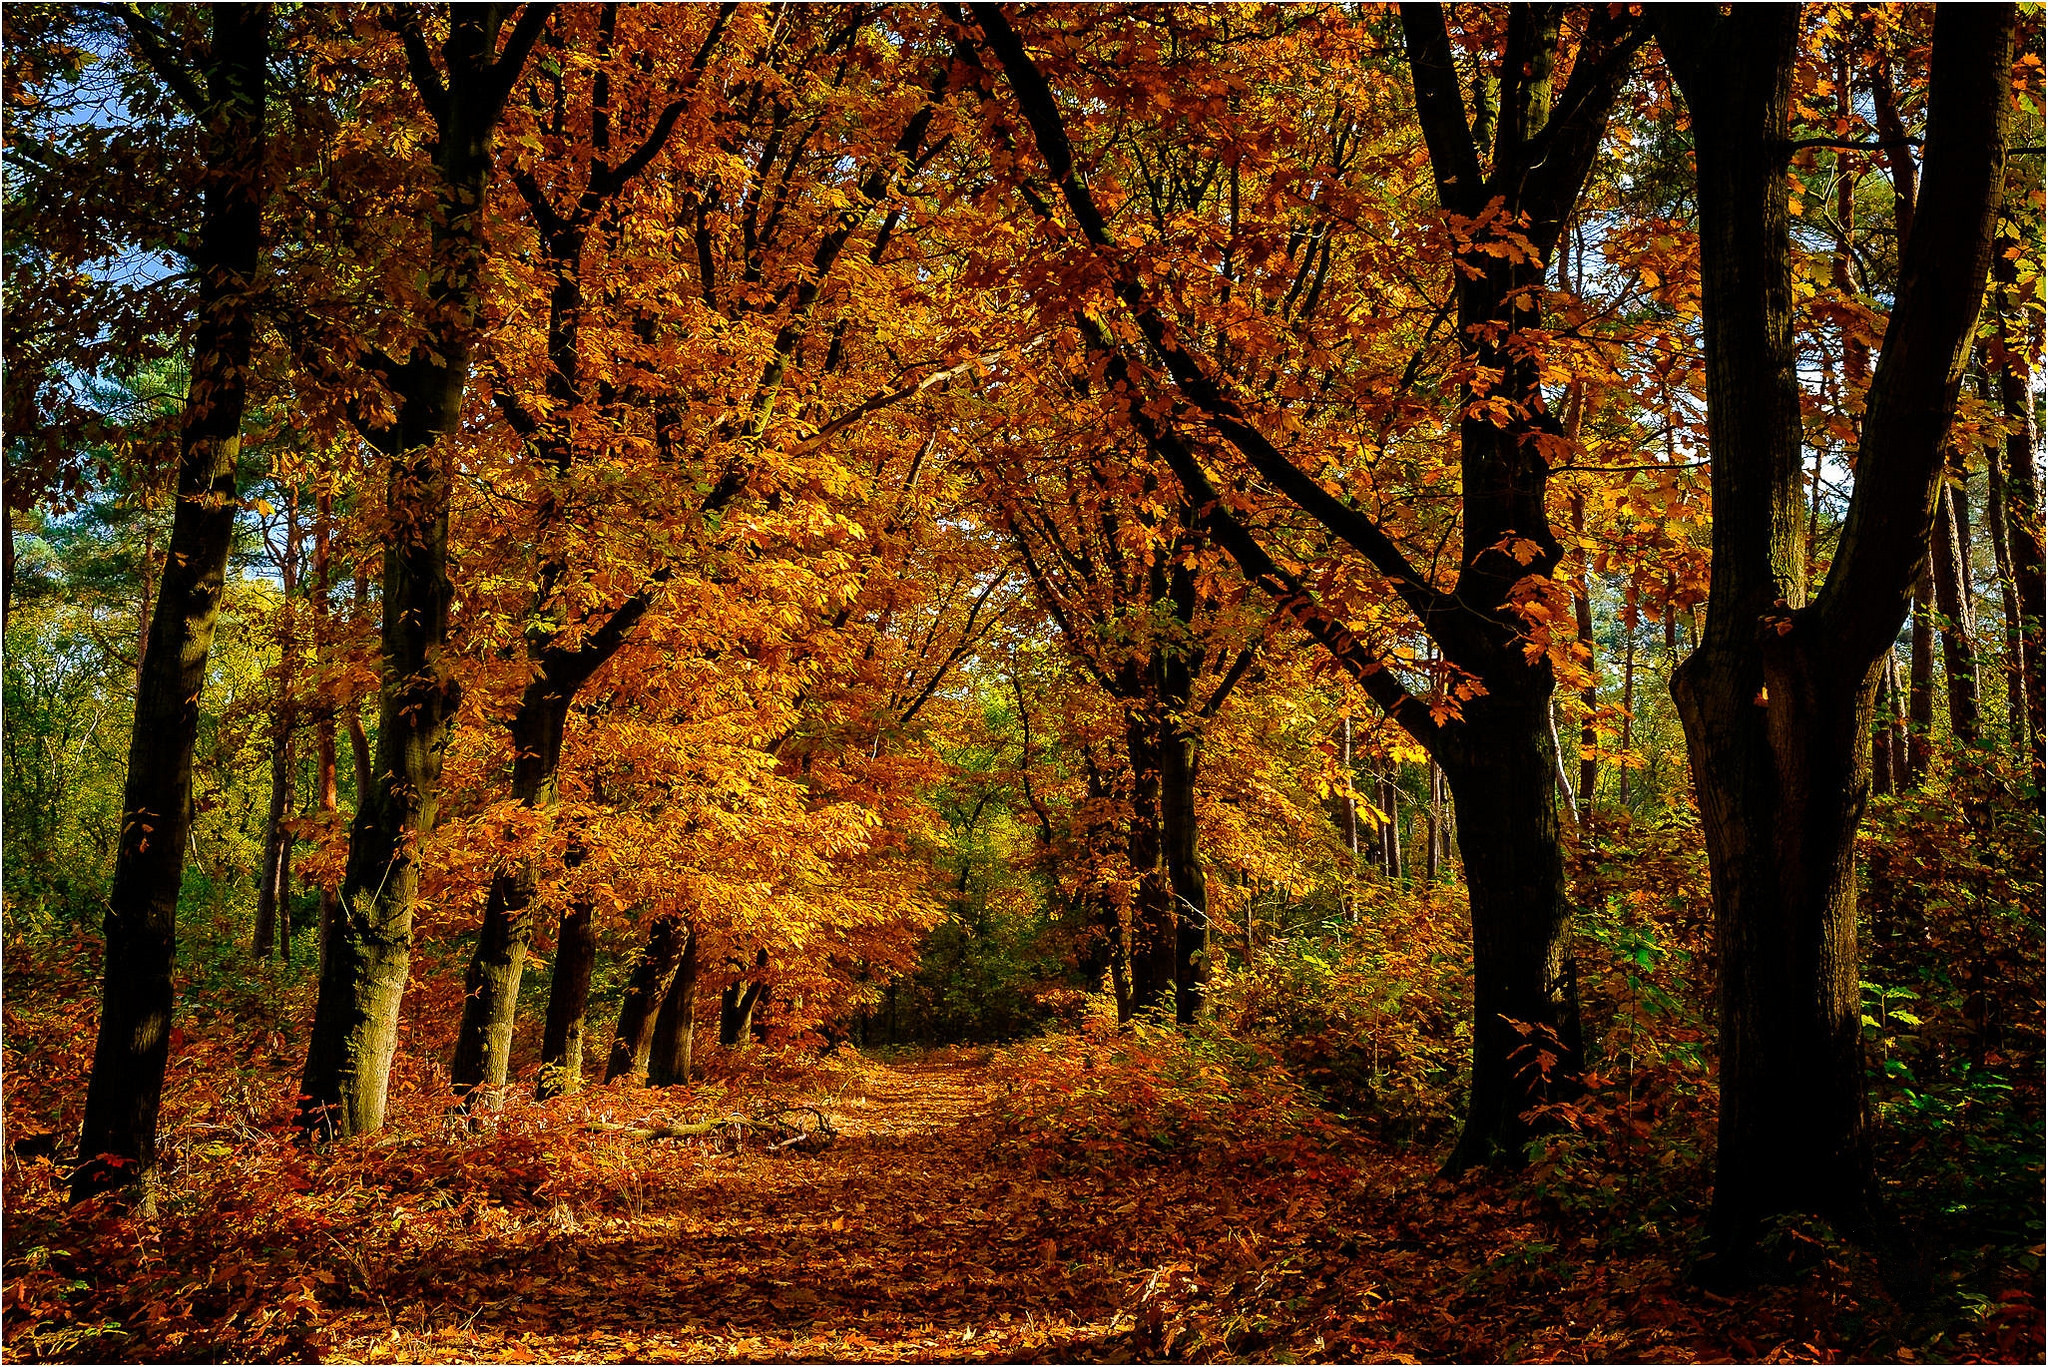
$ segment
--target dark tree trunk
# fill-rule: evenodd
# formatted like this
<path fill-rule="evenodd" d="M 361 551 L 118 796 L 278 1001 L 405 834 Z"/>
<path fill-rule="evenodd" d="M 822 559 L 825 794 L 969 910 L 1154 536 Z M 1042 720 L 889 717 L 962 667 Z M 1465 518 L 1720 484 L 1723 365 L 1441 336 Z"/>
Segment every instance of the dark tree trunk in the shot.
<path fill-rule="evenodd" d="M 1967 579 L 1967 499 L 1958 485 L 1946 485 L 1938 496 L 1934 527 L 1930 546 L 1931 574 L 1937 607 L 1942 617 L 1939 630 L 1948 695 L 1950 733 L 1965 745 L 1975 745 L 1979 734 L 1979 679 L 1973 640 L 1974 624 Z"/>
<path fill-rule="evenodd" d="M 1197 789 L 1200 737 L 1171 726 L 1162 751 L 1161 785 L 1163 856 L 1175 910 L 1175 948 L 1173 962 L 1176 1022 L 1189 1025 L 1201 1011 L 1210 974 L 1207 882 L 1200 858 Z"/>
<path fill-rule="evenodd" d="M 335 707 L 331 700 L 332 680 L 327 668 L 332 664 L 333 645 L 330 621 L 332 608 L 331 511 L 329 496 L 321 493 L 316 501 L 313 561 L 313 629 L 315 648 L 321 667 L 320 683 L 324 696 L 315 713 L 314 729 L 315 745 L 314 802 L 324 817 L 339 812 Z M 323 943 L 337 904 L 337 889 L 324 881 L 318 890 L 316 946 Z"/>
<path fill-rule="evenodd" d="M 1713 884 L 1721 984 L 1721 1099 L 1711 1231 L 1717 1252 L 1737 1261 L 1768 1216 L 1812 1209 L 1860 1226 L 1872 1210 L 1860 1039 L 1853 835 L 1868 792 L 1868 737 L 1877 663 L 1893 641 L 1924 566 L 1950 413 L 1981 294 L 2003 157 L 2012 7 L 1944 7 L 1936 14 L 1926 195 L 1906 244 L 1896 305 L 1870 393 L 1848 520 L 1826 582 L 1810 606 L 1805 603 L 1803 476 L 1784 151 L 1800 19 L 1796 6 L 1756 7 L 1725 17 L 1714 7 L 1657 8 L 1658 36 L 1691 110 L 1699 188 L 1702 295 L 1714 508 L 1712 580 L 1704 637 L 1672 682 L 1692 762 Z"/>
<path fill-rule="evenodd" d="M 1538 1103 L 1571 1094 L 1582 1066 L 1575 966 L 1569 952 L 1569 909 L 1555 798 L 1557 757 L 1550 740 L 1547 690 L 1535 697 L 1494 694 L 1468 702 L 1459 755 L 1445 758 L 1444 771 L 1461 828 L 1488 833 L 1466 850 L 1465 875 L 1473 906 L 1488 909 L 1473 916 L 1475 1006 L 1471 1092 L 1465 1123 L 1449 1166 L 1455 1170 L 1481 1162 L 1518 1161 L 1532 1132 L 1522 1116 Z"/>
<path fill-rule="evenodd" d="M 482 220 L 492 174 L 492 136 L 506 97 L 551 8 L 528 3 L 500 54 L 497 35 L 512 6 L 483 4 L 451 8 L 443 77 L 415 71 L 435 87 L 422 93 L 436 122 L 437 205 L 431 237 L 426 341 L 382 376 L 397 409 L 389 423 L 366 417 L 358 426 L 386 463 L 389 529 L 383 556 L 382 675 L 376 760 L 353 825 L 339 913 L 329 927 L 313 1027 L 301 1088 L 300 1124 L 313 1135 L 355 1135 L 381 1128 L 408 967 L 419 872 L 415 850 L 434 825 L 443 755 L 451 738 L 461 692 L 446 644 L 453 591 L 446 568 L 454 436 L 469 372 L 487 247 Z"/>
<path fill-rule="evenodd" d="M 208 655 L 218 613 L 237 505 L 236 472 L 253 334 L 250 294 L 262 246 L 265 75 L 271 18 L 268 5 L 213 6 L 211 47 L 205 58 L 205 109 L 190 111 L 207 125 L 203 217 L 191 254 L 198 324 L 192 351 L 170 543 L 141 661 L 123 797 L 121 832 L 105 923 L 106 945 L 101 1013 L 72 1192 L 73 1199 L 146 1178 L 155 1169 L 157 1121 L 168 1049 L 176 943 L 175 918 L 192 811 L 192 763 Z M 135 40 L 147 55 L 157 51 L 138 27 Z"/>
<path fill-rule="evenodd" d="M 557 947 L 544 1032 L 540 1078 L 536 1087 L 539 1100 L 580 1090 L 582 1083 L 583 1039 L 596 946 L 590 905 L 577 905 L 563 917 L 557 932 Z"/>
<path fill-rule="evenodd" d="M 685 1085 L 690 1081 L 692 1071 L 699 946 L 695 932 L 687 933 L 682 957 L 658 1013 L 648 1066 L 648 1085 L 654 1087 Z"/>
<path fill-rule="evenodd" d="M 621 1078 L 645 1079 L 660 1005 L 667 993 L 690 934 L 680 917 L 661 917 L 651 927 L 648 942 L 637 960 L 628 981 L 604 1075 L 606 1084 Z"/>
<path fill-rule="evenodd" d="M 1537 368 L 1516 336 L 1540 324 L 1540 292 L 1562 223 L 1575 207 L 1642 33 L 1625 14 L 1595 10 L 1562 88 L 1558 83 L 1562 10 L 1527 6 L 1507 10 L 1500 116 L 1489 169 L 1474 142 L 1443 11 L 1411 4 L 1401 14 L 1418 109 L 1442 208 L 1476 221 L 1494 204 L 1516 222 L 1539 259 L 1476 242 L 1452 263 L 1459 329 L 1473 373 L 1490 377 L 1489 394 L 1525 415 L 1504 427 L 1472 410 L 1460 421 L 1462 531 L 1457 586 L 1448 592 L 1415 567 L 1367 514 L 1333 497 L 1269 438 L 1221 377 L 1210 374 L 1134 271 L 1115 275 L 1110 286 L 1174 393 L 1267 480 L 1324 524 L 1389 580 L 1453 664 L 1480 679 L 1487 691 L 1458 722 L 1439 723 L 1372 651 L 1318 604 L 1310 587 L 1278 563 L 1218 497 L 1218 484 L 1177 428 L 1150 413 L 1126 363 L 1115 358 L 1104 374 L 1133 427 L 1172 468 L 1204 529 L 1344 666 L 1371 698 L 1444 764 L 1460 808 L 1461 828 L 1496 866 L 1485 880 L 1468 867 L 1481 1020 L 1474 1034 L 1474 1103 L 1452 1165 L 1522 1159 L 1521 1124 L 1509 1089 L 1535 1086 L 1513 1070 L 1524 1038 L 1483 1014 L 1506 1003 L 1559 1036 L 1551 1082 L 1565 1090 L 1577 1068 L 1575 1011 L 1568 993 L 1568 917 L 1556 818 L 1556 757 L 1549 706 L 1553 680 L 1547 660 L 1528 661 L 1510 594 L 1529 574 L 1551 575 L 1563 554 L 1546 515 L 1547 466 L 1537 437 L 1559 437 L 1559 422 L 1546 411 Z M 1054 182 L 1095 250 L 1120 260 L 1103 214 L 1076 168 L 1059 104 L 999 5 L 975 4 L 974 17 L 1005 71 Z M 1488 793 L 1512 790 L 1529 805 L 1507 807 Z M 1530 757 L 1542 760 L 1533 789 L 1523 786 Z M 1094 329 L 1098 344 L 1121 357 L 1106 331 Z"/>
<path fill-rule="evenodd" d="M 1131 1013 L 1135 1014 L 1173 1002 L 1178 919 L 1174 914 L 1173 887 L 1166 870 L 1162 779 L 1163 757 L 1157 729 L 1150 718 L 1132 714 L 1127 720 L 1127 739 L 1132 775 L 1131 810 L 1127 846 L 1129 867 L 1135 881 L 1130 904 L 1130 926 Z"/>
<path fill-rule="evenodd" d="M 720 1035 L 719 1041 L 722 1048 L 731 1049 L 737 1048 L 749 1039 L 752 1033 L 753 1014 L 763 989 L 761 982 L 741 978 L 728 985 L 721 995 Z"/>
<path fill-rule="evenodd" d="M 265 960 L 278 950 L 278 912 L 288 896 L 291 836 L 286 825 L 292 784 L 291 725 L 283 704 L 278 705 L 273 727 L 269 802 L 266 814 L 264 856 L 259 878 L 253 949 L 256 957 Z"/>

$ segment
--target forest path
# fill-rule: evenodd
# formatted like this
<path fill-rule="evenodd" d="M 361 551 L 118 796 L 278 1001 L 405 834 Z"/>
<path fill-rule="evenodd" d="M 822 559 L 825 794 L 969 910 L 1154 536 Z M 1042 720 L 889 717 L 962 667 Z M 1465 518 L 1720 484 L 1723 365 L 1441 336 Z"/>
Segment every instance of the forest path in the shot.
<path fill-rule="evenodd" d="M 1119 1296 L 1135 1270 L 1098 1251 L 1107 1214 L 1054 1182 L 1030 1178 L 989 1154 L 991 1081 L 985 1065 L 916 1060 L 875 1066 L 834 1094 L 814 1098 L 841 1133 L 835 1145 L 816 1157 L 710 1153 L 702 1145 L 620 1140 L 620 1180 L 630 1183 L 634 1164 L 682 1166 L 634 1218 L 556 1222 L 542 1237 L 508 1227 L 501 1242 L 480 1232 L 458 1249 L 421 1250 L 413 1266 L 386 1266 L 379 1303 L 345 1313 L 354 1323 L 331 1324 L 324 1357 L 333 1360 L 1001 1361 L 1084 1357 L 1107 1335 Z"/>

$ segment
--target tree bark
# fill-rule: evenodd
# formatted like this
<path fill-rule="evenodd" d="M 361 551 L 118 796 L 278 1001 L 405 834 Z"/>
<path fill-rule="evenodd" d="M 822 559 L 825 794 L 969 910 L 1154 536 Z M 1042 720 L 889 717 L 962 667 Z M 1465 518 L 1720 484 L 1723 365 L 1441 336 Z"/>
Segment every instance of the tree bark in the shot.
<path fill-rule="evenodd" d="M 1916 790 L 1922 785 L 1931 764 L 1934 714 L 1935 600 L 1932 578 L 1930 573 L 1923 576 L 1914 588 L 1910 607 L 1911 625 L 1907 703 L 1906 789 Z"/>
<path fill-rule="evenodd" d="M 1174 975 L 1178 920 L 1174 913 L 1173 888 L 1166 869 L 1163 803 L 1163 745 L 1154 718 L 1133 711 L 1126 714 L 1127 745 L 1132 775 L 1131 808 L 1127 840 L 1127 860 L 1135 883 L 1131 894 L 1129 924 L 1131 988 L 1130 1012 L 1134 1015 L 1175 1000 Z"/>
<path fill-rule="evenodd" d="M 1998 580 L 2003 631 L 2002 672 L 2005 676 L 2007 739 L 2013 753 L 2024 757 L 2032 748 L 2031 720 L 2027 702 L 2024 666 L 2024 630 L 2010 552 L 2002 453 L 1994 447 L 1987 452 L 1987 538 L 1992 544 Z"/>
<path fill-rule="evenodd" d="M 2038 775 L 2044 724 L 2043 668 L 2044 624 L 2044 566 L 2042 499 L 2035 464 L 2040 444 L 2028 369 L 2034 338 L 2028 337 L 2020 348 L 2004 347 L 2005 360 L 1996 373 L 2005 424 L 2004 506 L 2008 556 L 2022 623 L 2021 664 L 2032 743 L 2029 749 Z M 2016 298 L 2017 263 L 2000 250 L 1993 259 L 2001 307 L 2025 320 Z"/>
<path fill-rule="evenodd" d="M 1464 829 L 1499 859 L 1484 879 L 1468 863 L 1480 1021 L 1476 1022 L 1473 1103 L 1451 1166 L 1523 1160 L 1527 1101 L 1568 1088 L 1579 1068 L 1575 1000 L 1568 994 L 1568 911 L 1558 837 L 1548 661 L 1527 659 L 1509 594 L 1524 578 L 1552 575 L 1563 554 L 1546 515 L 1547 467 L 1535 438 L 1560 436 L 1532 359 L 1513 339 L 1540 323 L 1540 289 L 1563 223 L 1576 204 L 1642 33 L 1626 15 L 1596 10 L 1562 89 L 1556 84 L 1562 11 L 1545 6 L 1509 9 L 1497 132 L 1489 172 L 1473 139 L 1443 11 L 1434 6 L 1404 5 L 1402 17 L 1417 104 L 1443 210 L 1475 220 L 1496 203 L 1535 251 L 1492 253 L 1488 241 L 1460 251 L 1451 271 L 1466 364 L 1489 379 L 1489 395 L 1524 415 L 1501 426 L 1469 406 L 1460 423 L 1462 537 L 1456 586 L 1448 592 L 1414 567 L 1369 514 L 1334 496 L 1274 445 L 1222 377 L 1212 375 L 1136 272 L 1124 266 L 1103 214 L 1075 164 L 1059 104 L 999 5 L 971 6 L 987 44 L 999 58 L 1059 193 L 1095 252 L 1116 263 L 1109 288 L 1142 337 L 1146 357 L 1186 407 L 1286 497 L 1303 507 L 1391 581 L 1451 664 L 1480 679 L 1487 691 L 1458 720 L 1439 724 L 1382 660 L 1321 607 L 1300 577 L 1282 567 L 1219 499 L 1217 482 L 1171 420 L 1154 416 L 1122 351 L 1086 314 L 1078 319 L 1114 357 L 1104 375 L 1133 427 L 1172 468 L 1195 515 L 1240 568 L 1326 647 L 1369 696 L 1445 765 Z M 1487 1014 L 1504 1006 L 1527 1014 L 1517 1020 L 1557 1038 L 1548 1080 L 1517 1068 L 1523 1036 Z M 1513 790 L 1533 805 L 1510 809 L 1488 795 Z M 1530 758 L 1541 760 L 1534 787 L 1524 787 Z"/>
<path fill-rule="evenodd" d="M 690 1081 L 692 1070 L 699 949 L 697 934 L 689 930 L 679 965 L 663 998 L 656 1022 L 648 1066 L 648 1086 L 655 1087 L 685 1085 Z"/>
<path fill-rule="evenodd" d="M 336 709 L 332 699 L 333 682 L 327 671 L 331 667 L 334 645 L 330 621 L 332 607 L 331 510 L 330 496 L 324 493 L 317 497 L 314 526 L 313 574 L 313 627 L 315 647 L 322 670 L 321 684 L 322 698 L 315 713 L 315 753 L 314 800 L 323 817 L 339 812 L 337 762 Z M 318 891 L 316 946 L 323 944 L 337 904 L 337 890 L 331 883 L 323 882 Z"/>
<path fill-rule="evenodd" d="M 492 138 L 504 102 L 551 7 L 528 3 L 500 54 L 497 39 L 511 6 L 481 4 L 450 8 L 442 77 L 425 54 L 414 76 L 436 125 L 437 206 L 432 228 L 425 340 L 406 361 L 381 367 L 396 410 L 389 422 L 363 417 L 357 426 L 386 462 L 389 530 L 384 548 L 379 719 L 375 765 L 354 820 L 339 912 L 329 928 L 311 1038 L 300 1093 L 299 1123 L 314 1136 L 357 1135 L 381 1128 L 407 974 L 419 873 L 416 849 L 435 823 L 442 760 L 456 719 L 461 690 L 446 645 L 453 591 L 447 571 L 452 449 L 471 363 L 487 247 L 482 218 L 493 170 Z"/>
<path fill-rule="evenodd" d="M 1826 581 L 1810 606 L 1805 600 L 1803 476 L 1784 151 L 1800 19 L 1796 6 L 1755 7 L 1724 17 L 1716 8 L 1669 5 L 1654 10 L 1658 35 L 1691 112 L 1699 192 L 1702 294 L 1714 508 L 1712 580 L 1703 640 L 1677 671 L 1672 690 L 1685 728 L 1713 881 L 1721 982 L 1721 1098 L 1711 1234 L 1716 1257 L 1737 1265 L 1766 1218 L 1784 1211 L 1814 1210 L 1860 1227 L 1870 1218 L 1872 1194 L 1860 1044 L 1854 833 L 1868 793 L 1868 737 L 1877 663 L 1894 638 L 1924 567 L 1949 420 L 1981 297 L 2004 158 L 2012 6 L 1941 7 L 1935 21 L 1925 193 L 1904 250 L 1896 303 L 1869 396 L 1847 523 Z"/>
<path fill-rule="evenodd" d="M 269 801 L 266 816 L 264 858 L 258 891 L 254 948 L 257 958 L 267 958 L 274 951 L 284 958 L 289 958 L 289 884 L 293 836 L 287 825 L 294 786 L 293 769 L 297 712 L 295 661 L 297 643 L 294 617 L 298 575 L 298 530 L 295 495 L 287 506 L 284 541 L 276 556 L 281 579 L 279 662 L 271 718 L 271 765 Z M 279 926 L 281 911 L 288 924 Z"/>
<path fill-rule="evenodd" d="M 579 1091 L 582 1083 L 583 1040 L 596 945 L 590 905 L 580 904 L 563 916 L 557 934 L 557 948 L 544 1031 L 541 1071 L 536 1096 L 542 1100 Z"/>
<path fill-rule="evenodd" d="M 1979 679 L 1973 640 L 1974 624 L 1967 579 L 1967 497 L 1957 484 L 1946 484 L 1937 496 L 1936 513 L 1930 548 L 1931 572 L 1936 605 L 1942 617 L 1939 629 L 1948 696 L 1950 735 L 1965 745 L 1975 745 L 1979 734 Z"/>
<path fill-rule="evenodd" d="M 606 1084 L 623 1077 L 645 1080 L 659 1009 L 672 981 L 690 933 L 680 917 L 666 916 L 657 919 L 650 929 L 648 942 L 636 962 L 627 984 L 604 1077 Z"/>
<path fill-rule="evenodd" d="M 1890 718 L 1894 703 L 1893 693 L 1896 671 L 1892 654 L 1888 651 L 1880 668 L 1873 725 L 1871 731 L 1873 790 L 1879 796 L 1890 795 L 1894 790 L 1894 772 L 1891 746 L 1892 736 Z"/>
<path fill-rule="evenodd" d="M 209 650 L 216 623 L 237 507 L 236 472 L 253 337 L 251 295 L 262 244 L 265 77 L 271 16 L 268 5 L 219 5 L 212 8 L 212 40 L 206 59 L 205 109 L 191 111 L 207 125 L 202 221 L 191 254 L 198 324 L 193 346 L 170 541 L 141 662 L 123 797 L 121 832 L 105 923 L 106 941 L 101 1014 L 71 1196 L 75 1199 L 146 1178 L 155 1169 L 157 1121 L 168 1051 L 176 942 L 175 918 L 192 811 L 192 762 Z"/>
<path fill-rule="evenodd" d="M 1201 1012 L 1210 975 L 1207 883 L 1200 858 L 1197 784 L 1200 756 L 1200 737 L 1180 725 L 1169 723 L 1161 754 L 1162 854 L 1173 904 L 1175 1015 L 1178 1024 L 1190 1025 Z"/>
<path fill-rule="evenodd" d="M 1516 910 L 1516 915 L 1473 915 L 1474 1033 L 1470 1102 L 1458 1145 L 1448 1165 L 1454 1171 L 1477 1163 L 1519 1158 L 1531 1134 L 1523 1115 L 1538 1104 L 1571 1093 L 1582 1065 L 1575 962 L 1569 953 L 1569 909 L 1555 795 L 1557 757 L 1551 742 L 1548 689 L 1519 696 L 1493 693 L 1466 703 L 1463 744 L 1442 764 L 1460 827 L 1489 833 L 1466 850 L 1465 876 L 1473 906 Z"/>
<path fill-rule="evenodd" d="M 524 963 L 533 928 L 529 910 L 537 885 L 532 860 L 523 856 L 494 874 L 477 943 L 466 973 L 464 1008 L 450 1074 L 455 1094 L 465 1098 L 477 1087 L 502 1087 L 506 1081 Z M 513 794 L 528 809 L 550 810 L 555 805 L 561 748 L 573 687 L 563 688 L 545 667 L 526 687 L 512 726 L 514 752 Z"/>

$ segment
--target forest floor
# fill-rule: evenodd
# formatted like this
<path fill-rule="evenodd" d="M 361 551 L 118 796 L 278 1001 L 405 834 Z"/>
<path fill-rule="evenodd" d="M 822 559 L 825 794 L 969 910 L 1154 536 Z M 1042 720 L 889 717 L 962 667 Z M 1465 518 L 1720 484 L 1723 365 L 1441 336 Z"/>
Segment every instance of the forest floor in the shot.
<path fill-rule="evenodd" d="M 1812 1227 L 1789 1229 L 1788 1275 L 1738 1295 L 1715 1295 L 1688 1282 L 1704 1185 L 1695 1160 L 1626 1157 L 1442 1181 L 1435 1144 L 1392 1145 L 1328 1114 L 1282 1074 L 1232 1063 L 1230 1052 L 1164 1030 L 1053 1036 L 1006 1047 L 885 1057 L 710 1050 L 711 1077 L 689 1088 L 596 1087 L 542 1104 L 523 1086 L 476 1114 L 451 1111 L 428 1066 L 398 1080 L 386 1130 L 315 1153 L 295 1141 L 287 1108 L 295 1051 L 279 1035 L 240 1037 L 241 1080 L 232 1084 L 201 1023 L 175 1041 L 159 1202 L 149 1215 L 101 1202 L 66 1207 L 46 1139 L 71 1124 L 76 1064 L 52 1047 L 75 1008 L 31 1020 L 9 995 L 4 1326 L 6 1361 L 1645 1361 L 2040 1360 L 2039 1254 L 1989 1246 L 1954 1290 L 1901 1304 L 1869 1256 Z M 816 1106 L 838 1133 L 819 1151 L 768 1152 L 760 1141 L 644 1137 L 646 1129 L 799 1105 Z"/>
<path fill-rule="evenodd" d="M 0 1057 L 4 1158 L 0 1360 L 37 1361 L 2043 1361 L 2039 1158 L 2014 1166 L 2001 1186 L 1927 1196 L 1927 1278 L 1901 1290 L 1871 1256 L 1809 1220 L 1779 1232 L 1782 1276 L 1724 1296 L 1690 1282 L 1708 1190 L 1710 1093 L 1647 1073 L 1571 1107 L 1560 1136 L 1521 1172 L 1439 1176 L 1448 1130 L 1400 1132 L 1401 1117 L 1341 1117 L 1292 1073 L 1220 1031 L 1101 1025 L 989 1049 L 814 1055 L 793 1047 L 705 1048 L 705 1079 L 675 1088 L 592 1086 L 546 1103 L 532 1099 L 530 1059 L 494 1108 L 453 1110 L 441 1068 L 449 1001 L 411 1001 L 383 1132 L 309 1151 L 292 1125 L 304 1010 L 274 1007 L 274 983 L 246 973 L 189 990 L 171 1041 L 155 1209 L 63 1199 L 60 1163 L 77 1128 L 95 1003 L 75 988 L 96 978 L 89 936 L 9 956 Z M 837 1135 L 815 1153 L 645 1130 L 815 1106 Z"/>
<path fill-rule="evenodd" d="M 516 1228 L 467 1246 L 424 1249 L 382 1267 L 378 1298 L 329 1322 L 325 1357 L 368 1361 L 462 1359 L 749 1361 L 1066 1359 L 1093 1355 L 1117 1329 L 1121 1291 L 1135 1268 L 1101 1247 L 1112 1213 L 1034 1189 L 1016 1170 L 988 1163 L 991 1083 L 986 1065 L 957 1059 L 874 1065 L 814 1100 L 839 1134 L 824 1152 L 774 1156 L 757 1147 L 726 1154 L 691 1153 L 686 1181 L 660 1191 L 637 1212 L 576 1221 L 558 1216 L 538 1242 Z M 702 1149 L 705 1141 L 654 1139 L 625 1143 Z"/>

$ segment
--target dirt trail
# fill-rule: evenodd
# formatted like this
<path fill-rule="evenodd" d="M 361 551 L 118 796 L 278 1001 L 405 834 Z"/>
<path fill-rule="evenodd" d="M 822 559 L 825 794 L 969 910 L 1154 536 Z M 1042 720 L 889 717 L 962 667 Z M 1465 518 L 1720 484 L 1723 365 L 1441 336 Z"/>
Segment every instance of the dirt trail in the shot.
<path fill-rule="evenodd" d="M 631 1219 L 563 1221 L 542 1242 L 510 1228 L 499 1251 L 485 1235 L 440 1258 L 424 1248 L 410 1267 L 387 1263 L 381 1303 L 348 1311 L 323 1356 L 356 1360 L 1067 1360 L 1095 1355 L 1132 1271 L 1094 1250 L 1101 1216 L 1044 1182 L 1026 1184 L 987 1153 L 990 1084 L 984 1068 L 963 1062 L 882 1064 L 820 1103 L 842 1136 L 820 1156 L 718 1155 L 698 1146 L 652 1145 L 643 1162 L 678 1164 L 688 1175 Z M 401 1306 L 389 1292 L 416 1288 Z"/>

